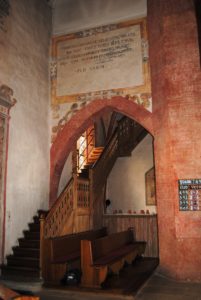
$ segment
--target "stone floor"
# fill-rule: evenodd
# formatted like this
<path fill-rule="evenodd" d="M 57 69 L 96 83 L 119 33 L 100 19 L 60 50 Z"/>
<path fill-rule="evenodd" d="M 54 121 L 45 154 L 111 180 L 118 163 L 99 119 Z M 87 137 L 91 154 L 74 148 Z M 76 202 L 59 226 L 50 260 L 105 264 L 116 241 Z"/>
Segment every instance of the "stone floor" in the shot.
<path fill-rule="evenodd" d="M 144 300 L 201 300 L 201 284 L 197 283 L 177 282 L 164 277 L 161 277 L 159 274 L 155 273 L 144 285 L 138 292 L 135 298 L 133 299 Z"/>
<path fill-rule="evenodd" d="M 136 295 L 120 295 L 108 293 L 101 293 L 101 291 L 91 292 L 82 292 L 57 289 L 43 288 L 39 284 L 35 283 L 21 283 L 0 281 L 2 283 L 13 289 L 31 291 L 35 295 L 39 295 L 41 300 L 88 300 L 99 300 L 104 299 L 110 300 L 114 299 L 119 300 L 133 299 L 138 300 L 201 300 L 201 284 L 195 283 L 191 283 L 177 282 L 161 276 L 155 272 L 149 279 L 141 288 Z"/>

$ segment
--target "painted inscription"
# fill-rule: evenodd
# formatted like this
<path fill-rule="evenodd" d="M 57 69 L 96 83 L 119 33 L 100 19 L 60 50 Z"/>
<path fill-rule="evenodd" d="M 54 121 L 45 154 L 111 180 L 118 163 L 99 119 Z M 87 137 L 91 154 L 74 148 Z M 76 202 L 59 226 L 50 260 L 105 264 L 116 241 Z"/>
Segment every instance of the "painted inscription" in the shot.
<path fill-rule="evenodd" d="M 57 51 L 57 80 L 56 95 L 59 96 L 79 94 L 104 90 L 134 87 L 139 86 L 144 84 L 143 77 L 143 66 L 142 47 L 140 25 L 135 25 L 89 36 L 77 39 L 67 39 L 59 41 Z"/>
<path fill-rule="evenodd" d="M 179 180 L 179 207 L 181 211 L 194 211 L 201 210 L 201 179 L 187 179 L 185 180 Z"/>

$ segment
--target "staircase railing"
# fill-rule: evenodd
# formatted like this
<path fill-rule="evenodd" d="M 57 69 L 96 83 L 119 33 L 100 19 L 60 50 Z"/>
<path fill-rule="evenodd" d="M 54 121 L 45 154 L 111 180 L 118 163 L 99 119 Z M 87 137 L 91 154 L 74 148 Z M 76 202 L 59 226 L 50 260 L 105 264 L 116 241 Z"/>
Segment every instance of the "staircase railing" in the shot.
<path fill-rule="evenodd" d="M 144 138 L 147 133 L 147 131 L 141 126 L 137 123 L 131 119 L 124 117 L 118 123 L 118 146 L 119 156 L 125 156 L 129 155 L 137 144 Z"/>
<path fill-rule="evenodd" d="M 75 174 L 68 183 L 66 187 L 51 209 L 50 211 L 44 220 L 44 238 L 54 237 L 56 236 L 60 236 L 63 228 L 71 212 L 75 211 L 76 215 L 88 213 L 90 206 L 89 179 L 78 178 Z"/>
<path fill-rule="evenodd" d="M 103 152 L 98 160 L 93 166 L 90 173 L 90 179 L 93 184 L 92 185 L 92 190 L 98 192 L 99 187 L 101 187 L 104 183 L 112 168 L 118 156 L 118 132 L 116 129 L 115 131 L 105 147 Z"/>
<path fill-rule="evenodd" d="M 81 153 L 78 148 L 76 151 L 77 155 L 77 173 L 79 173 L 82 168 L 88 163 L 88 159 L 89 159 L 91 153 L 92 153 L 95 143 L 95 130 L 93 126 L 92 128 L 91 128 L 85 132 L 84 137 L 84 139 L 80 145 Z M 86 143 L 86 146 L 83 145 Z"/>
<path fill-rule="evenodd" d="M 66 187 L 55 203 L 46 217 L 44 221 L 44 238 L 54 237 L 55 236 L 59 236 L 62 229 L 65 223 L 66 222 L 70 212 L 72 212 L 73 208 L 74 196 L 74 189 L 73 178 L 71 178 Z"/>
<path fill-rule="evenodd" d="M 77 178 L 77 208 L 78 210 L 82 210 L 90 208 L 90 201 L 89 184 L 89 180 L 87 179 L 81 178 Z"/>

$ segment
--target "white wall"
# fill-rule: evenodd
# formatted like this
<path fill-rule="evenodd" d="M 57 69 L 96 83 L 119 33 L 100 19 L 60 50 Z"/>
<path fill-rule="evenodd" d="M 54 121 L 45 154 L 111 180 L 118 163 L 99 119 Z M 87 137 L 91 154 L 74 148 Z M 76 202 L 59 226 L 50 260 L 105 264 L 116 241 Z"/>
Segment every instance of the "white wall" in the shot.
<path fill-rule="evenodd" d="M 60 179 L 58 190 L 58 192 L 57 196 L 59 196 L 61 192 L 62 192 L 66 185 L 68 183 L 72 176 L 72 152 L 71 152 L 68 157 L 63 168 L 62 173 Z"/>
<path fill-rule="evenodd" d="M 6 28 L 6 32 L 0 32 L 0 61 L 1 67 L 0 78 L 0 82 L 9 86 L 14 92 L 14 96 L 17 100 L 16 104 L 11 110 L 8 159 L 7 190 L 6 213 L 6 230 L 5 251 L 7 255 L 11 250 L 11 248 L 22 234 L 22 230 L 26 228 L 27 224 L 39 208 L 48 208 L 49 184 L 49 102 L 48 63 L 51 27 L 51 11 L 45 1 L 37 0 L 19 0 L 17 1 L 11 1 L 11 8 L 10 15 L 7 19 Z"/>
<path fill-rule="evenodd" d="M 53 2 L 55 3 L 54 7 L 53 28 L 53 35 L 59 35 L 86 29 L 108 24 L 115 23 L 127 20 L 132 19 L 140 18 L 146 16 L 147 10 L 146 4 L 146 0 L 58 0 Z"/>
<path fill-rule="evenodd" d="M 123 213 L 127 213 L 128 210 L 135 211 L 140 214 L 140 210 L 145 210 L 149 209 L 150 213 L 156 213 L 156 206 L 146 206 L 145 199 L 145 174 L 153 165 L 153 154 L 152 139 L 151 135 L 147 135 L 137 147 L 132 151 L 132 157 L 118 158 L 108 178 L 107 185 L 107 196 L 111 201 L 110 212 L 122 210 Z"/>

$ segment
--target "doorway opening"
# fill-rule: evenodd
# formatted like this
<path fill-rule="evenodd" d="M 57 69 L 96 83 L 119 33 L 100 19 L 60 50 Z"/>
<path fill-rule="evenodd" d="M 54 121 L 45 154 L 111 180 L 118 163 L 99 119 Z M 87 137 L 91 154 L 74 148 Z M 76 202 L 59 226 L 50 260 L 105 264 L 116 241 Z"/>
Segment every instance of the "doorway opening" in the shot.
<path fill-rule="evenodd" d="M 136 240 L 146 240 L 147 245 L 143 260 L 137 262 L 137 269 L 135 264 L 135 270 L 143 270 L 143 279 L 148 276 L 144 274 L 150 274 L 158 264 L 158 242 L 157 219 L 157 208 L 155 196 L 154 158 L 153 147 L 153 136 L 137 122 L 121 113 L 112 110 L 104 113 L 98 118 L 96 117 L 95 122 L 87 128 L 83 132 L 78 139 L 76 150 L 85 143 L 85 150 L 87 144 L 86 131 L 93 127 L 94 129 L 94 135 L 93 148 L 97 145 L 104 148 L 102 156 L 106 148 L 112 150 L 109 152 L 110 158 L 113 150 L 111 145 L 115 145 L 114 140 L 115 133 L 120 126 L 122 135 L 118 132 L 117 136 L 119 145 L 118 154 L 109 172 L 106 170 L 110 164 L 108 159 L 105 165 L 106 156 L 100 165 L 104 165 L 104 172 L 107 177 L 100 189 L 97 185 L 95 195 L 93 200 L 92 217 L 92 228 L 99 228 L 106 225 L 110 234 L 128 229 L 128 227 L 133 227 Z M 106 284 L 105 288 L 109 289 L 117 283 L 114 277 L 110 277 Z M 89 166 L 85 159 L 84 167 L 88 165 L 89 169 L 93 169 L 95 162 Z M 127 276 L 127 270 L 132 273 L 132 269 L 124 268 L 124 276 Z M 109 201 L 111 206 L 106 209 L 105 203 Z M 82 176 L 79 168 L 77 168 L 77 174 Z M 123 288 L 122 282 L 118 281 L 119 287 Z M 67 162 L 64 166 L 63 173 L 67 166 Z M 79 153 L 86 152 L 82 148 Z M 77 163 L 80 167 L 80 161 L 76 160 Z M 133 141 L 132 132 L 135 134 Z M 99 176 L 98 182 L 102 181 Z M 72 150 L 70 160 L 72 161 Z M 134 282 L 132 286 L 136 286 Z M 104 177 L 103 172 L 101 177 Z"/>

